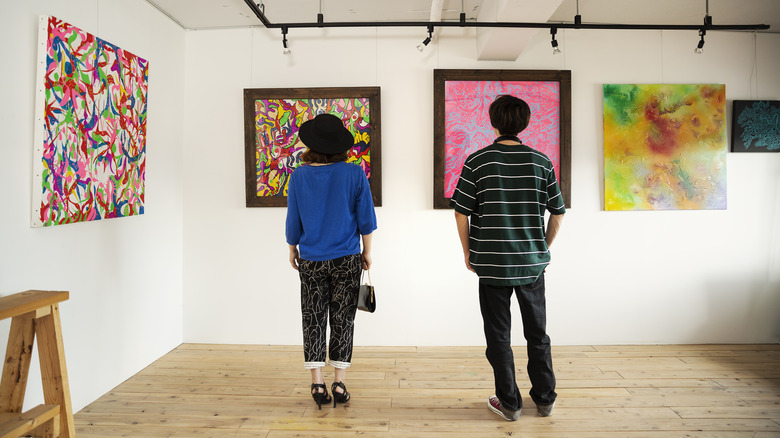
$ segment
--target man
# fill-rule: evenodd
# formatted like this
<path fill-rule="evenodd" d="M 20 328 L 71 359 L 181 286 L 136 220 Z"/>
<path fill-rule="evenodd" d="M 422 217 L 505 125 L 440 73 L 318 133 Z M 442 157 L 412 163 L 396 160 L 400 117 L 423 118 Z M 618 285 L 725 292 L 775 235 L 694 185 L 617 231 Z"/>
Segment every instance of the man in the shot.
<path fill-rule="evenodd" d="M 496 394 L 488 399 L 488 407 L 504 419 L 515 422 L 521 414 L 522 400 L 515 378 L 514 360 L 511 345 L 511 322 L 510 301 L 512 294 L 516 294 L 520 307 L 528 354 L 527 370 L 532 384 L 530 394 L 541 416 L 551 416 L 556 397 L 554 372 L 552 365 L 550 340 L 546 332 L 546 313 L 544 272 L 550 260 L 549 247 L 555 238 L 565 213 L 564 203 L 550 159 L 542 153 L 522 144 L 517 135 L 529 125 L 530 109 L 526 102 L 516 97 L 505 95 L 497 98 L 490 106 L 489 113 L 491 123 L 498 137 L 493 144 L 470 155 L 464 164 L 456 190 L 451 200 L 464 253 L 466 267 L 479 276 L 479 296 L 487 346 L 486 356 L 494 371 Z M 546 231 L 544 225 L 545 210 L 551 213 Z"/>

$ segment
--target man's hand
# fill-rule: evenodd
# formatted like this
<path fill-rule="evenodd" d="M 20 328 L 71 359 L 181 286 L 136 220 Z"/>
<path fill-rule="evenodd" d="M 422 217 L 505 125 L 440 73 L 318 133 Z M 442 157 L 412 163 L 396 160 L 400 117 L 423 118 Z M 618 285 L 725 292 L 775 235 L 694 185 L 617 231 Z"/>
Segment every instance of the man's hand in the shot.
<path fill-rule="evenodd" d="M 460 213 L 456 211 L 455 216 L 459 238 L 460 239 L 464 255 L 466 268 L 471 271 L 475 272 L 469 261 L 469 220 L 467 216 Z"/>
<path fill-rule="evenodd" d="M 545 231 L 545 239 L 548 249 L 552 244 L 556 237 L 561 226 L 563 220 L 564 214 L 558 215 L 550 215 L 547 227 Z"/>
<path fill-rule="evenodd" d="M 467 269 L 473 272 L 475 272 L 475 271 L 471 265 L 469 260 L 469 256 L 467 253 L 465 256 L 465 264 Z"/>

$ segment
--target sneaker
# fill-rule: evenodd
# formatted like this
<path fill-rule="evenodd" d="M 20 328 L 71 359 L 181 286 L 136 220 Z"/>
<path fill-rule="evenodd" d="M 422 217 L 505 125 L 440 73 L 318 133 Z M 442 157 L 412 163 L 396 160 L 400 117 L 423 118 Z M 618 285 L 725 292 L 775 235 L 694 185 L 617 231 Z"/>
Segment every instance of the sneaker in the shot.
<path fill-rule="evenodd" d="M 552 415 L 552 412 L 555 405 L 555 401 L 551 404 L 545 405 L 537 404 L 537 409 L 539 416 L 544 417 L 546 417 Z"/>
<path fill-rule="evenodd" d="M 489 409 L 500 416 L 504 419 L 508 421 L 515 421 L 519 418 L 521 414 L 521 410 L 509 410 L 503 407 L 499 399 L 495 395 L 491 395 L 488 400 L 488 405 Z"/>

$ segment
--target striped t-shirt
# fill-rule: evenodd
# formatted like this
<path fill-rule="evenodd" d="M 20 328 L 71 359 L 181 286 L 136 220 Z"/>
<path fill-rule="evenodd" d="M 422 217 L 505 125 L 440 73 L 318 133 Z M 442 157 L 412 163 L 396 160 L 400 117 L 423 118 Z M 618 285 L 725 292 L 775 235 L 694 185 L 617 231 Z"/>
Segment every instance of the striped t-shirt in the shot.
<path fill-rule="evenodd" d="M 550 261 L 550 253 L 545 241 L 544 220 L 545 210 L 557 215 L 565 213 L 564 203 L 554 171 L 552 163 L 546 155 L 525 145 L 495 143 L 470 155 L 465 162 L 450 205 L 457 211 L 470 217 L 469 262 L 484 284 L 502 286 L 511 286 L 531 283 L 537 279 Z"/>

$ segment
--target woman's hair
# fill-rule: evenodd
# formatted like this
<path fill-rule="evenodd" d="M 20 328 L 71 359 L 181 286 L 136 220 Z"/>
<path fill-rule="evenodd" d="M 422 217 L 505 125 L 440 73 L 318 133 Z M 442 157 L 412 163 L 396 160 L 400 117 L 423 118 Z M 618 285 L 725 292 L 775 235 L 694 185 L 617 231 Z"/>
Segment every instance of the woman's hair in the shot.
<path fill-rule="evenodd" d="M 489 106 L 489 115 L 492 126 L 498 130 L 500 135 L 516 135 L 528 126 L 530 118 L 530 108 L 526 102 L 516 97 L 509 95 L 501 95 Z"/>
<path fill-rule="evenodd" d="M 302 161 L 309 163 L 321 163 L 319 164 L 333 163 L 347 160 L 349 156 L 349 151 L 344 152 L 336 154 L 326 154 L 307 148 L 305 152 L 301 156 Z"/>

